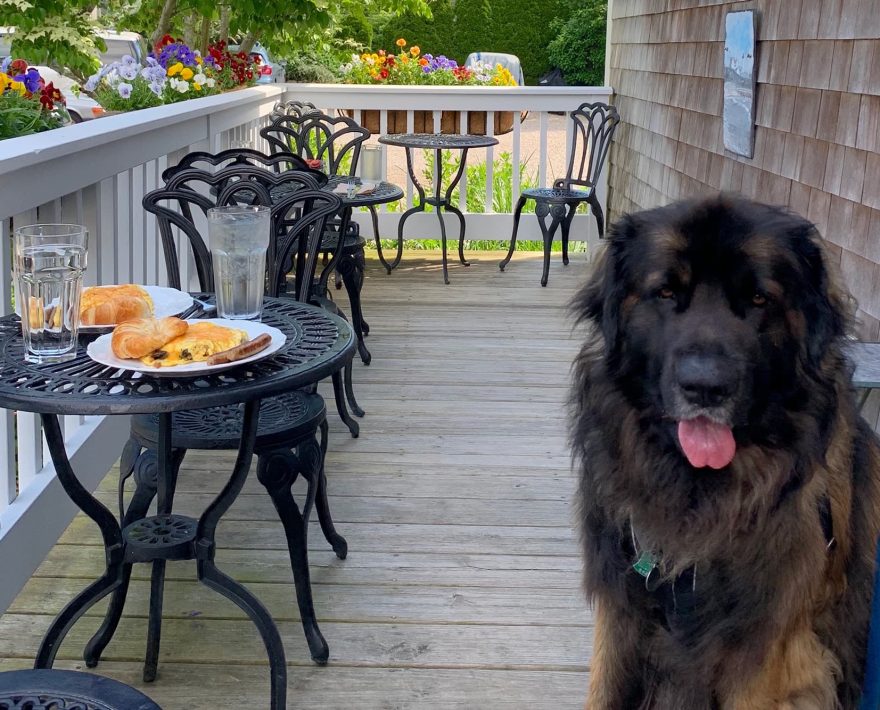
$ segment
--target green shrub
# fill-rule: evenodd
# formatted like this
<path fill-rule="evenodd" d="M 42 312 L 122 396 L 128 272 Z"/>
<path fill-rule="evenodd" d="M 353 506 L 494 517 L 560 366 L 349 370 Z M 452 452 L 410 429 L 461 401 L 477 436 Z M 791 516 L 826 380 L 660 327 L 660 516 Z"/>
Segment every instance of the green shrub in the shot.
<path fill-rule="evenodd" d="M 286 69 L 286 80 L 291 82 L 312 83 L 332 83 L 337 81 L 337 76 L 328 66 L 312 55 L 306 54 L 298 54 L 287 60 Z"/>
<path fill-rule="evenodd" d="M 557 18 L 552 26 L 556 36 L 548 45 L 548 56 L 551 63 L 561 69 L 566 83 L 572 85 L 601 86 L 604 82 L 604 68 L 606 37 L 607 2 L 603 0 L 590 0 L 573 12 L 568 19 Z"/>
<path fill-rule="evenodd" d="M 434 19 L 407 14 L 374 18 L 373 49 L 393 49 L 395 41 L 399 36 L 435 55 L 444 54 L 462 64 L 471 51 L 514 53 L 520 59 L 527 84 L 535 84 L 538 78 L 552 66 L 546 48 L 555 35 L 552 25 L 554 19 L 567 20 L 572 11 L 571 0 L 544 0 L 539 3 L 532 0 L 457 0 L 454 6 L 447 0 L 439 0 L 430 4 Z"/>

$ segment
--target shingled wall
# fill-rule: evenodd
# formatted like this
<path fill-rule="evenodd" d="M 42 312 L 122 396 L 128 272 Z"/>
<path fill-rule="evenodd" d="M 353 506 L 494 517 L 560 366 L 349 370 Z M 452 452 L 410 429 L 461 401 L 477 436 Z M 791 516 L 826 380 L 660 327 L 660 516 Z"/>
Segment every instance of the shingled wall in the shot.
<path fill-rule="evenodd" d="M 862 336 L 880 340 L 880 0 L 613 0 L 611 11 L 610 81 L 622 119 L 609 162 L 609 205 L 612 218 L 624 211 L 660 205 L 680 198 L 721 189 L 788 206 L 811 219 L 826 238 L 859 305 Z M 722 131 L 724 21 L 727 10 L 757 10 L 758 63 L 755 158 L 742 158 L 723 150 Z"/>

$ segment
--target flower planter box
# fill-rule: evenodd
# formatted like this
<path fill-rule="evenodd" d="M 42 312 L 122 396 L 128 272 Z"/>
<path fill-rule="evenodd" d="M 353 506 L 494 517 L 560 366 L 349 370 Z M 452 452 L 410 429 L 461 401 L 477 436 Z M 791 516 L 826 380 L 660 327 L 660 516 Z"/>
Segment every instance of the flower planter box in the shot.
<path fill-rule="evenodd" d="M 407 127 L 407 112 L 403 110 L 394 110 L 387 113 L 387 134 L 398 134 L 410 132 Z M 440 132 L 444 134 L 456 134 L 461 133 L 460 111 L 442 111 L 440 123 Z M 413 111 L 413 133 L 434 133 L 433 111 Z M 467 123 L 467 133 L 475 135 L 487 135 L 487 112 L 468 112 Z M 513 130 L 515 112 L 501 111 L 494 114 L 494 136 L 503 135 Z M 380 134 L 380 110 L 362 110 L 361 115 L 361 124 L 373 134 Z M 351 109 L 343 112 L 349 116 L 355 115 Z"/>

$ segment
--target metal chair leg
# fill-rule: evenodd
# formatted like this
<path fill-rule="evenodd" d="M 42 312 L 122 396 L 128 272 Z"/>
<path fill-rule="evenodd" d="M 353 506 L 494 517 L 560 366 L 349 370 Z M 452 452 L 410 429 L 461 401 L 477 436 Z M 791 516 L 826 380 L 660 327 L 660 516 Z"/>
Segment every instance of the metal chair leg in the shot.
<path fill-rule="evenodd" d="M 317 624 L 311 590 L 307 550 L 308 514 L 314 503 L 318 478 L 316 464 L 320 459 L 320 446 L 314 438 L 299 445 L 299 456 L 288 450 L 279 450 L 260 456 L 257 471 L 258 479 L 268 492 L 277 511 L 286 535 L 301 620 L 312 659 L 320 665 L 325 665 L 329 657 L 329 648 Z M 311 464 L 314 468 L 310 475 L 306 501 L 303 506 L 304 515 L 300 510 L 293 497 L 291 487 L 300 471 Z"/>
<path fill-rule="evenodd" d="M 518 200 L 515 210 L 514 215 L 513 227 L 508 252 L 505 258 L 499 263 L 499 269 L 503 272 L 506 266 L 512 258 L 515 248 L 518 229 L 522 210 L 526 202 L 526 198 L 521 196 Z"/>

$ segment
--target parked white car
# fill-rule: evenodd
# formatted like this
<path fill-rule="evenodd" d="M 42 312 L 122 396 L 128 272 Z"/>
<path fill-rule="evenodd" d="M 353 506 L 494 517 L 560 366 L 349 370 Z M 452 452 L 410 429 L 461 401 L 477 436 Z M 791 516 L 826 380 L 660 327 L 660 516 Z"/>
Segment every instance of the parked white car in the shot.
<path fill-rule="evenodd" d="M 257 84 L 278 83 L 285 81 L 285 66 L 281 63 L 272 60 L 269 50 L 256 42 L 250 52 L 251 57 L 259 56 L 261 71 L 257 80 Z M 229 45 L 228 50 L 234 54 L 239 51 L 239 45 Z"/>

